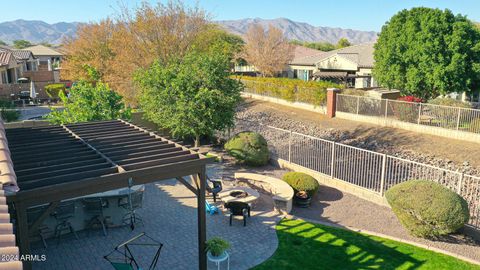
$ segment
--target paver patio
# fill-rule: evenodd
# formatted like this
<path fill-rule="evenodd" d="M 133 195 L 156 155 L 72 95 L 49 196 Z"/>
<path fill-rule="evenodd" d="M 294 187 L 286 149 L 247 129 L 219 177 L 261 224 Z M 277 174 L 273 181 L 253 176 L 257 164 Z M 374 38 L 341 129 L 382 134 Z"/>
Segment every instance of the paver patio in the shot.
<path fill-rule="evenodd" d="M 47 240 L 48 248 L 46 249 L 37 242 L 32 245 L 33 254 L 46 254 L 47 260 L 43 262 L 37 262 L 33 263 L 33 269 L 113 269 L 103 257 L 113 249 L 118 244 L 144 231 L 150 236 L 164 244 L 158 264 L 158 269 L 198 269 L 196 197 L 182 184 L 174 180 L 169 180 L 153 184 L 146 185 L 144 203 L 143 208 L 138 211 L 144 221 L 144 225 L 138 225 L 132 233 L 128 227 L 110 228 L 106 237 L 100 231 L 79 232 L 79 241 L 70 236 L 62 239 L 58 245 L 54 239 Z M 280 220 L 280 216 L 274 211 L 271 197 L 262 193 L 252 212 L 252 216 L 247 222 L 247 226 L 243 228 L 243 223 L 239 220 L 235 220 L 232 227 L 228 226 L 228 218 L 223 214 L 211 216 L 207 215 L 207 231 L 208 237 L 219 236 L 231 242 L 232 247 L 229 251 L 231 257 L 230 262 L 231 269 L 248 269 L 268 259 L 274 252 L 278 244 L 274 225 Z M 153 254 L 152 250 L 142 249 L 139 261 L 148 264 Z M 216 174 L 210 167 L 209 175 Z M 209 268 L 215 268 L 214 263 L 209 263 Z"/>

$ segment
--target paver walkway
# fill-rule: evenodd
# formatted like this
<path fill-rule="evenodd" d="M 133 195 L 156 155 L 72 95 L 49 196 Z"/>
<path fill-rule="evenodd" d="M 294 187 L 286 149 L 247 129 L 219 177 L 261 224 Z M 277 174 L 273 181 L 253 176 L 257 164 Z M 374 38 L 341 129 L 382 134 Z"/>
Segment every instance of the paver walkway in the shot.
<path fill-rule="evenodd" d="M 37 262 L 33 264 L 33 269 L 71 269 L 113 269 L 102 257 L 112 250 L 114 246 L 144 231 L 150 236 L 164 243 L 157 269 L 198 269 L 196 197 L 180 183 L 174 180 L 170 180 L 147 185 L 143 208 L 138 212 L 144 220 L 145 226 L 139 226 L 132 232 L 126 227 L 109 229 L 106 237 L 99 231 L 91 231 L 89 237 L 84 231 L 79 234 L 80 240 L 76 240 L 71 237 L 62 241 L 57 245 L 55 240 L 48 240 L 49 247 L 45 250 L 37 241 L 33 249 L 34 254 L 46 254 L 47 258 L 46 262 Z M 231 257 L 230 264 L 231 269 L 248 269 L 268 259 L 274 252 L 278 244 L 274 227 L 281 217 L 273 209 L 273 205 L 270 196 L 262 194 L 252 213 L 252 217 L 247 222 L 247 226 L 243 228 L 243 223 L 239 220 L 235 220 L 232 227 L 228 226 L 228 218 L 223 214 L 211 216 L 207 215 L 207 239 L 214 236 L 219 236 L 231 242 L 232 247 L 229 251 Z M 144 248 L 141 252 L 140 262 L 149 262 L 152 252 L 147 252 Z M 214 263 L 209 263 L 209 268 L 215 268 Z"/>

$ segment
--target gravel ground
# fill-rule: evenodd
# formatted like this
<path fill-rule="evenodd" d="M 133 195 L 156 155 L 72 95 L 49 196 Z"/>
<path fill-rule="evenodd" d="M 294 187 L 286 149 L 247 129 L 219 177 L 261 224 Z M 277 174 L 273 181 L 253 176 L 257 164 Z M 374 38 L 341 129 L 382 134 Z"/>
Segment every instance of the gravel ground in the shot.
<path fill-rule="evenodd" d="M 480 144 L 411 132 L 399 129 L 389 128 L 336 118 L 330 119 L 321 114 L 258 100 L 247 99 L 237 110 L 237 118 L 244 119 L 254 122 L 265 124 L 339 142 L 350 145 L 407 159 L 473 175 L 480 175 Z"/>
<path fill-rule="evenodd" d="M 453 235 L 440 241 L 432 241 L 410 236 L 399 222 L 393 212 L 388 207 L 380 206 L 347 193 L 344 193 L 336 189 L 322 185 L 312 204 L 309 208 L 302 208 L 294 207 L 291 214 L 301 218 L 306 218 L 326 222 L 334 223 L 343 226 L 347 226 L 379 233 L 423 244 L 458 254 L 475 260 L 480 261 L 480 242 L 474 240 L 461 234 Z"/>

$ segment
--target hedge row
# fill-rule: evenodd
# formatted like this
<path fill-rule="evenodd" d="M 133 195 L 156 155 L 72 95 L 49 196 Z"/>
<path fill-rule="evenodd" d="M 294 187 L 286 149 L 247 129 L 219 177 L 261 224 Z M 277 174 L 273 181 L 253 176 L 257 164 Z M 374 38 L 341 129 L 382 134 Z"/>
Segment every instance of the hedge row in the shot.
<path fill-rule="evenodd" d="M 305 81 L 297 79 L 279 78 L 247 77 L 249 76 L 235 76 L 235 78 L 240 80 L 244 85 L 247 92 L 279 98 L 292 102 L 296 101 L 316 105 L 324 105 L 326 102 L 326 89 L 331 87 L 338 88 L 342 88 L 343 86 L 331 82 L 321 81 Z"/>

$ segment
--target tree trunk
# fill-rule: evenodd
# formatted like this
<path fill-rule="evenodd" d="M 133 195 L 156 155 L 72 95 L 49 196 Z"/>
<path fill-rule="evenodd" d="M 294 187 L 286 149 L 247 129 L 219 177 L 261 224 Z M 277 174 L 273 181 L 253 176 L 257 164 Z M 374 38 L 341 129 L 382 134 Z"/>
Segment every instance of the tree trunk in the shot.
<path fill-rule="evenodd" d="M 200 145 L 200 136 L 201 135 L 197 134 L 195 136 L 195 143 L 194 147 L 199 147 Z"/>

